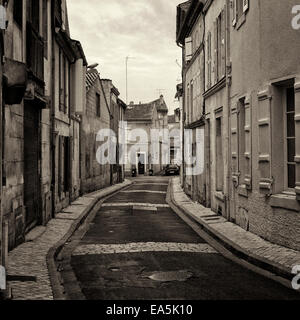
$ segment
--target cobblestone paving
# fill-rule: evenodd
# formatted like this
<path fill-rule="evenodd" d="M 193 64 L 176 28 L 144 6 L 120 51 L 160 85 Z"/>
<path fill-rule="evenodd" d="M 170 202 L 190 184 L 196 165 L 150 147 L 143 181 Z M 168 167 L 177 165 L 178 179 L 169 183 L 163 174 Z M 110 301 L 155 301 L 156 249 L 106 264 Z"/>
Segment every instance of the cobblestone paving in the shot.
<path fill-rule="evenodd" d="M 135 206 L 150 207 L 165 208 L 169 208 L 169 205 L 165 204 L 161 204 L 143 203 L 120 202 L 118 203 L 105 203 L 101 206 L 104 207 L 128 207 Z"/>
<path fill-rule="evenodd" d="M 164 191 L 159 191 L 143 190 L 126 190 L 128 191 L 123 191 L 120 193 L 147 193 L 160 194 L 164 194 L 168 193 Z"/>
<path fill-rule="evenodd" d="M 13 299 L 18 300 L 52 300 L 53 297 L 46 260 L 46 256 L 50 248 L 62 238 L 69 229 L 72 223 L 72 220 L 53 219 L 48 223 L 46 231 L 39 237 L 33 241 L 22 244 L 12 251 L 9 255 L 7 274 L 14 276 L 25 276 L 36 277 L 36 282 L 27 282 L 13 281 L 9 282 L 13 293 Z"/>
<path fill-rule="evenodd" d="M 104 197 L 112 192 L 116 191 L 125 186 L 131 183 L 127 181 L 120 185 L 115 185 L 110 187 L 87 195 L 79 198 L 66 208 L 47 224 L 45 230 L 40 230 L 32 231 L 32 241 L 25 242 L 13 250 L 9 254 L 8 260 L 7 275 L 14 276 L 36 277 L 35 281 L 28 281 L 24 282 L 18 281 L 9 281 L 9 285 L 11 286 L 14 300 L 53 300 L 53 297 L 46 259 L 47 254 L 51 247 L 61 240 L 69 230 L 75 220 L 79 218 L 90 203 L 97 197 Z M 31 240 L 31 237 L 26 238 Z"/>
<path fill-rule="evenodd" d="M 204 217 L 213 216 L 216 214 L 209 209 L 197 203 L 193 203 L 185 194 L 182 189 L 179 182 L 179 178 L 174 178 L 172 182 L 174 199 L 176 203 L 197 220 L 197 219 L 201 221 L 201 223 L 208 225 L 210 229 L 215 231 L 222 235 L 224 238 L 237 245 L 246 253 L 255 255 L 265 260 L 269 260 L 270 263 L 279 265 L 287 271 L 291 271 L 292 267 L 300 264 L 300 252 L 271 243 L 250 232 L 245 231 L 245 230 L 221 217 L 218 222 L 207 222 Z"/>
<path fill-rule="evenodd" d="M 217 253 L 210 245 L 203 243 L 196 244 L 178 243 L 149 242 L 129 243 L 119 245 L 115 244 L 104 245 L 102 244 L 96 244 L 82 245 L 76 248 L 72 255 L 75 256 L 85 255 L 108 254 L 128 253 L 145 252 L 182 252 L 205 253 Z"/>

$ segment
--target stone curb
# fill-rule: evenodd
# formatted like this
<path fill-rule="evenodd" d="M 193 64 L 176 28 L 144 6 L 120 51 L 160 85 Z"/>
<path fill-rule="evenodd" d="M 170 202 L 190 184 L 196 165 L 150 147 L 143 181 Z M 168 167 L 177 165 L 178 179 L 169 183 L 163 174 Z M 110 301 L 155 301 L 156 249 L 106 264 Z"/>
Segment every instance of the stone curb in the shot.
<path fill-rule="evenodd" d="M 171 203 L 180 210 L 187 216 L 203 228 L 204 231 L 217 241 L 224 247 L 236 256 L 260 268 L 268 271 L 278 276 L 291 281 L 294 276 L 291 274 L 291 270 L 270 260 L 266 258 L 252 253 L 248 251 L 241 247 L 230 239 L 221 234 L 213 228 L 200 218 L 196 217 L 190 212 L 186 209 L 182 207 L 176 202 L 174 198 L 173 187 L 173 179 L 170 179 L 168 190 L 170 190 L 169 194 Z"/>
<path fill-rule="evenodd" d="M 86 207 L 82 213 L 79 218 L 74 221 L 67 232 L 64 237 L 51 248 L 49 250 L 46 256 L 47 267 L 48 267 L 50 281 L 54 300 L 65 300 L 65 296 L 55 261 L 58 255 L 62 249 L 65 244 L 79 227 L 83 224 L 86 219 L 96 206 L 101 199 L 111 195 L 131 185 L 133 182 L 129 180 L 125 180 L 122 184 L 115 185 L 114 188 L 109 187 L 105 189 L 101 190 L 88 194 L 83 195 L 83 197 L 95 194 L 96 192 L 103 191 L 103 193 L 91 201 L 91 203 Z"/>

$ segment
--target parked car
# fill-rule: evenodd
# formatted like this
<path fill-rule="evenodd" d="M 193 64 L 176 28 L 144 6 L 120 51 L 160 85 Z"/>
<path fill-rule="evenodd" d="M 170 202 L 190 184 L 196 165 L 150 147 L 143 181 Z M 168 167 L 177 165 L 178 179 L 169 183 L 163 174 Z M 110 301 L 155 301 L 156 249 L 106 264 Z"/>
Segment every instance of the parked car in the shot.
<path fill-rule="evenodd" d="M 171 175 L 179 175 L 180 171 L 180 169 L 178 165 L 174 164 L 169 164 L 171 165 L 167 165 L 165 169 L 165 174 L 166 176 Z"/>

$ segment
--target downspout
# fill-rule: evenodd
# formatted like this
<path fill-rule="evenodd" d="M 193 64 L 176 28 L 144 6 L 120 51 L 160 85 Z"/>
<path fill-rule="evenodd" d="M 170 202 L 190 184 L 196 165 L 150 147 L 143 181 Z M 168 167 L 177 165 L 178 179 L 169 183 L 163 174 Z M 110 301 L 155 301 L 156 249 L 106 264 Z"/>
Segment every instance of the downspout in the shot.
<path fill-rule="evenodd" d="M 51 80 L 51 93 L 52 97 L 51 102 L 51 130 L 50 134 L 51 152 L 51 171 L 52 180 L 51 184 L 52 200 L 52 218 L 55 218 L 55 205 L 56 201 L 55 188 L 56 183 L 55 174 L 56 173 L 55 166 L 55 155 L 56 151 L 55 132 L 55 59 L 54 40 L 53 29 L 51 32 L 52 36 L 51 51 L 52 57 L 51 61 L 52 61 L 51 69 L 52 75 Z"/>
<path fill-rule="evenodd" d="M 231 127 L 231 101 L 230 97 L 231 77 L 230 54 L 230 0 L 226 0 L 226 82 L 227 108 L 228 126 L 226 139 L 227 145 L 228 158 L 227 171 L 227 190 L 225 198 L 225 209 L 226 215 L 228 220 L 230 220 L 230 199 L 231 195 L 230 193 L 231 187 L 230 189 L 231 178 L 230 180 L 231 174 L 231 147 L 230 143 Z"/>
<path fill-rule="evenodd" d="M 182 139 L 181 143 L 182 161 L 182 165 L 181 163 L 182 169 L 182 178 L 181 185 L 184 190 L 185 182 L 185 154 L 184 149 L 185 151 L 184 134 L 185 114 L 185 92 L 184 87 L 185 89 L 184 72 L 184 60 L 183 47 L 177 40 L 177 46 L 181 48 L 182 50 L 182 98 L 182 113 L 181 117 L 182 127 Z"/>

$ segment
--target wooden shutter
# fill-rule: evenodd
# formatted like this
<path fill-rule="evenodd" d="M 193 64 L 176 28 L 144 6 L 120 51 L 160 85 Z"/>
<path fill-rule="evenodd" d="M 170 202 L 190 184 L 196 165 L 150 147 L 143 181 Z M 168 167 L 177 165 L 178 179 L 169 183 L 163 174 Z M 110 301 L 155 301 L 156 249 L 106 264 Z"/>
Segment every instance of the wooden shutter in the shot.
<path fill-rule="evenodd" d="M 232 3 L 232 25 L 235 26 L 237 22 L 237 0 L 233 0 Z"/>
<path fill-rule="evenodd" d="M 189 37 L 185 39 L 185 58 L 186 62 L 190 61 L 192 58 L 192 39 L 193 38 Z"/>
<path fill-rule="evenodd" d="M 225 9 L 223 9 L 221 15 L 221 40 L 220 46 L 221 48 L 221 77 L 223 77 L 225 76 L 226 68 L 226 36 L 225 34 L 226 26 Z"/>
<path fill-rule="evenodd" d="M 245 128 L 243 128 L 245 131 L 245 155 L 244 153 L 245 159 L 245 178 L 244 182 L 247 188 L 250 189 L 252 188 L 252 160 L 251 162 L 252 156 L 252 143 L 251 122 L 251 96 L 249 95 L 250 96 L 246 96 L 244 104 L 245 110 Z"/>
<path fill-rule="evenodd" d="M 243 13 L 245 13 L 249 8 L 249 0 L 243 0 Z"/>
<path fill-rule="evenodd" d="M 59 135 L 58 148 L 58 195 L 61 196 L 61 194 L 62 188 L 61 190 L 62 184 L 62 138 L 64 137 L 60 136 Z"/>
<path fill-rule="evenodd" d="M 237 110 L 238 104 L 237 102 L 232 105 L 231 110 L 231 145 L 232 173 L 232 177 L 233 185 L 238 188 L 239 182 L 239 178 L 238 157 L 238 117 Z"/>
<path fill-rule="evenodd" d="M 208 90 L 211 86 L 212 67 L 211 58 L 211 34 L 209 31 L 207 38 L 207 88 Z"/>
<path fill-rule="evenodd" d="M 295 158 L 296 166 L 296 185 L 295 190 L 297 198 L 300 202 L 300 77 L 299 77 L 295 79 L 295 86 L 294 84 L 295 92 L 295 118 L 296 138 L 296 154 Z"/>
<path fill-rule="evenodd" d="M 214 83 L 217 83 L 218 81 L 218 28 L 217 19 L 214 23 Z"/>
<path fill-rule="evenodd" d="M 272 147 L 271 140 L 271 86 L 269 86 L 258 92 L 258 124 L 259 146 L 259 163 L 260 179 L 259 186 L 261 193 L 268 194 L 272 194 L 272 187 L 273 181 L 272 177 L 271 162 Z"/>

